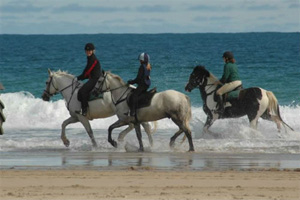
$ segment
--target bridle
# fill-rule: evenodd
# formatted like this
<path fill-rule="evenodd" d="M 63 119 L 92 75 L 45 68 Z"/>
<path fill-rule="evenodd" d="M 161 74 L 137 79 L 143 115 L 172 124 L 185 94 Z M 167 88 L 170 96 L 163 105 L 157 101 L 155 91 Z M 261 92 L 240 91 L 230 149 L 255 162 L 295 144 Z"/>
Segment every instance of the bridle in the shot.
<path fill-rule="evenodd" d="M 79 84 L 76 80 L 75 82 L 75 78 L 73 79 L 71 84 L 60 90 L 54 86 L 53 81 L 53 75 L 52 77 L 51 75 L 50 80 L 48 83 L 46 82 L 47 83 L 47 87 L 44 91 L 44 92 L 47 96 L 48 97 L 52 97 L 52 96 L 62 92 L 68 88 L 74 85 L 74 83 L 78 83 L 74 89 L 73 89 L 72 93 L 74 93 L 75 88 L 76 89 Z M 52 85 L 52 86 L 55 90 L 55 91 L 52 95 L 50 92 L 50 85 Z"/>
<path fill-rule="evenodd" d="M 127 95 L 124 99 L 123 97 L 126 95 L 127 91 L 131 88 L 127 87 L 127 88 L 123 93 L 118 99 L 119 100 L 115 101 L 114 100 L 112 93 L 112 92 L 127 86 L 128 85 L 124 85 L 111 89 L 108 87 L 106 81 L 105 81 L 107 77 L 107 73 L 105 73 L 104 78 L 100 86 L 97 88 L 96 89 L 100 91 L 100 93 L 110 92 L 111 94 L 111 96 L 112 102 L 115 106 L 124 101 L 127 99 Z M 107 89 L 103 90 L 103 87 L 105 83 L 106 88 Z"/>
<path fill-rule="evenodd" d="M 71 84 L 67 86 L 60 90 L 57 88 L 55 86 L 53 82 L 53 76 L 50 76 L 50 78 L 49 82 L 46 82 L 47 86 L 45 90 L 44 91 L 44 95 L 49 98 L 56 94 L 60 93 L 69 88 L 72 87 L 71 97 L 67 103 L 67 107 L 69 110 L 69 105 L 74 93 L 76 89 L 79 85 L 80 84 L 77 80 L 76 82 L 74 77 Z M 101 93 L 110 92 L 111 92 L 111 99 L 115 106 L 124 101 L 127 99 L 127 95 L 124 99 L 124 97 L 129 89 L 130 91 L 130 87 L 128 87 L 118 99 L 119 100 L 114 101 L 113 97 L 112 92 L 127 86 L 128 85 L 124 85 L 111 89 L 108 87 L 106 81 L 105 81 L 107 77 L 107 73 L 105 73 L 103 80 L 99 86 L 99 87 L 95 89 Z M 50 93 L 50 89 L 51 85 L 55 90 L 56 91 L 52 94 Z M 104 91 L 103 88 L 105 84 L 106 88 Z M 74 88 L 74 83 L 77 83 Z"/>
<path fill-rule="evenodd" d="M 79 82 L 75 80 L 75 78 L 72 79 L 72 83 L 69 85 L 60 90 L 54 86 L 53 81 L 53 76 L 50 76 L 50 79 L 48 83 L 46 81 L 47 85 L 46 90 L 44 90 L 44 95 L 48 98 L 53 97 L 51 96 L 58 94 L 56 93 L 61 93 L 65 90 L 71 87 L 72 87 L 71 97 L 70 98 L 67 103 L 67 108 L 69 111 L 69 105 L 72 98 L 76 89 L 80 84 Z M 55 90 L 56 91 L 52 94 L 50 93 L 50 89 L 51 85 Z M 73 87 L 75 82 L 76 83 L 78 84 L 75 84 L 75 87 Z"/>
<path fill-rule="evenodd" d="M 207 96 L 208 96 L 214 93 L 217 89 L 211 90 L 213 91 L 208 92 L 215 84 L 213 83 L 209 84 L 205 84 L 204 86 L 203 82 L 205 82 L 204 80 L 202 81 L 199 80 L 199 78 L 195 78 L 195 80 L 193 82 L 198 86 L 194 87 L 196 88 L 196 87 L 200 89 L 203 88 L 203 89 Z M 207 88 L 205 87 L 210 86 Z"/>

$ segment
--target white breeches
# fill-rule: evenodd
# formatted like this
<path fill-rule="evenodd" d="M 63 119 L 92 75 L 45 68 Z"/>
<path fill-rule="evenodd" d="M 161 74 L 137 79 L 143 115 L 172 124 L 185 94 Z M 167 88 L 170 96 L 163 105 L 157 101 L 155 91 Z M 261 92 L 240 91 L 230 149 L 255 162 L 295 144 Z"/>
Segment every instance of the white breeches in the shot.
<path fill-rule="evenodd" d="M 222 95 L 226 93 L 231 91 L 241 85 L 242 85 L 242 81 L 238 80 L 236 81 L 235 81 L 228 83 L 224 84 L 222 87 L 218 89 L 216 93 L 218 94 L 216 95 Z"/>

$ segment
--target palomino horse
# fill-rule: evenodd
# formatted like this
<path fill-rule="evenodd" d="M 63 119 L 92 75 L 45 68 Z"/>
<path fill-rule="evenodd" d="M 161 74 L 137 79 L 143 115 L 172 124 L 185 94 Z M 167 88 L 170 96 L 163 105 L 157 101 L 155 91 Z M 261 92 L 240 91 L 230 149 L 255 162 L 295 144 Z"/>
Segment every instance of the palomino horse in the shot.
<path fill-rule="evenodd" d="M 48 69 L 49 77 L 46 83 L 46 88 L 42 96 L 42 100 L 49 101 L 50 97 L 57 93 L 61 93 L 64 98 L 66 102 L 67 109 L 68 109 L 71 116 L 62 123 L 62 127 L 61 138 L 64 144 L 67 148 L 70 144 L 70 143 L 66 136 L 65 131 L 66 126 L 72 123 L 81 122 L 85 128 L 91 140 L 94 147 L 98 146 L 94 138 L 93 132 L 90 125 L 89 120 L 100 118 L 106 118 L 115 115 L 116 111 L 112 101 L 110 92 L 104 92 L 103 98 L 91 101 L 89 101 L 89 108 L 88 112 L 87 117 L 81 115 L 74 112 L 81 109 L 81 104 L 77 98 L 78 88 L 82 85 L 80 82 L 76 81 L 74 76 L 62 71 L 52 72 Z M 146 122 L 142 124 L 148 136 L 151 147 L 153 144 L 153 140 L 151 134 L 152 131 L 149 123 Z M 129 124 L 129 127 L 119 134 L 119 141 L 122 141 L 126 134 L 134 128 L 133 124 Z"/>
<path fill-rule="evenodd" d="M 127 95 L 131 92 L 131 88 L 123 82 L 123 80 L 118 76 L 108 72 L 103 85 L 103 90 L 109 90 L 111 93 L 113 102 L 115 102 L 116 110 L 119 120 L 110 126 L 108 132 L 108 141 L 115 147 L 117 147 L 117 142 L 114 141 L 111 136 L 113 129 L 126 125 L 129 123 L 134 123 L 138 140 L 139 140 L 139 151 L 143 151 L 143 143 L 141 138 L 140 125 L 141 122 L 154 121 L 159 120 L 165 118 L 171 118 L 174 123 L 179 127 L 179 131 L 177 131 L 170 141 L 170 147 L 174 146 L 175 140 L 182 132 L 184 132 L 189 142 L 189 151 L 194 151 L 190 127 L 191 111 L 191 106 L 189 97 L 179 92 L 173 90 L 169 90 L 162 92 L 154 94 L 154 95 L 149 106 L 138 109 L 136 113 L 136 117 L 132 117 L 127 115 L 129 108 L 127 102 L 126 103 Z"/>
<path fill-rule="evenodd" d="M 243 116 L 247 115 L 250 122 L 250 127 L 256 130 L 257 126 L 257 122 L 260 117 L 264 118 L 262 119 L 273 120 L 277 125 L 278 131 L 280 131 L 280 125 L 282 124 L 288 126 L 292 131 L 293 129 L 285 123 L 282 119 L 280 115 L 278 102 L 275 96 L 271 91 L 267 91 L 261 88 L 256 87 L 244 89 L 240 91 L 238 98 L 232 100 L 226 103 L 224 112 L 222 116 L 220 116 L 214 112 L 216 107 L 217 103 L 214 97 L 218 87 L 215 83 L 218 79 L 202 66 L 196 66 L 190 76 L 187 84 L 185 88 L 186 91 L 191 92 L 194 88 L 199 87 L 203 103 L 203 110 L 207 115 L 207 119 L 203 128 L 203 131 L 207 133 L 209 128 L 214 122 L 216 120 L 220 118 L 234 118 Z"/>

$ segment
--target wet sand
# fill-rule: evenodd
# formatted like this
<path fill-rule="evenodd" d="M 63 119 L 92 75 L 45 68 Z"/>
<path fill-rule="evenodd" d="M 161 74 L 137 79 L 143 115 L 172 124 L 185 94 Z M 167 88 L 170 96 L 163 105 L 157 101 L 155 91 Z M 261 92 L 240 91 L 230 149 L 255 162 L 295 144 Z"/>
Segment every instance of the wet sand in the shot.
<path fill-rule="evenodd" d="M 159 171 L 144 167 L 130 167 L 126 170 L 100 171 L 92 170 L 0 170 L 1 180 L 0 198 L 4 200 L 21 199 L 66 200 L 73 199 L 110 200 L 131 199 L 148 200 L 158 199 L 165 200 L 170 199 L 174 200 L 203 199 L 247 199 L 251 200 L 262 199 L 271 199 L 298 200 L 300 196 L 300 172 L 294 171 L 280 171 L 276 170 L 260 171 Z"/>
<path fill-rule="evenodd" d="M 300 155 L 296 154 L 245 154 L 191 153 L 170 152 L 162 153 L 157 152 L 149 153 L 101 152 L 90 152 L 50 151 L 45 149 L 37 151 L 1 152 L 0 157 L 0 172 L 1 176 L 0 183 L 0 199 L 8 200 L 17 199 L 47 199 L 51 200 L 66 199 L 112 199 L 116 200 L 123 199 L 159 199 L 163 200 L 172 199 L 186 200 L 191 199 L 267 199 L 300 199 L 300 170 L 299 159 Z"/>
<path fill-rule="evenodd" d="M 287 169 L 292 170 L 300 167 L 300 154 L 268 154 L 246 153 L 201 153 L 197 152 L 193 153 L 181 152 L 151 152 L 145 153 L 129 152 L 98 152 L 92 151 L 78 152 L 74 152 L 67 150 L 53 150 L 42 149 L 38 150 L 32 150 L 9 152 L 0 152 L 0 169 L 74 169 L 97 170 L 117 170 L 128 169 L 128 167 L 148 167 L 155 170 L 199 171 L 203 171 L 248 170 L 263 170 L 274 169 L 283 170 Z"/>

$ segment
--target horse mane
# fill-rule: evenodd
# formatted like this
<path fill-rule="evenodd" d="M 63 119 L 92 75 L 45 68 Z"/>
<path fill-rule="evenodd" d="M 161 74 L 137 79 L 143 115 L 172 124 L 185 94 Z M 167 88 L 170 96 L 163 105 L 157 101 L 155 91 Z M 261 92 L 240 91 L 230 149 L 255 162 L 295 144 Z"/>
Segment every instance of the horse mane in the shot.
<path fill-rule="evenodd" d="M 74 75 L 70 74 L 66 71 L 63 71 L 59 70 L 55 72 L 53 72 L 53 73 L 59 76 L 66 76 L 72 79 L 74 78 Z"/>
<path fill-rule="evenodd" d="M 106 71 L 107 75 L 108 74 L 114 78 L 118 79 L 122 85 L 125 85 L 125 83 L 121 77 L 117 75 L 110 72 L 111 71 Z"/>
<path fill-rule="evenodd" d="M 209 71 L 210 76 L 208 78 L 213 82 L 220 80 L 210 72 Z"/>
<path fill-rule="evenodd" d="M 209 81 L 210 80 L 212 82 L 214 82 L 220 80 L 216 77 L 209 71 L 204 67 L 206 66 L 199 65 L 194 68 L 194 72 L 202 74 L 205 74 Z"/>

